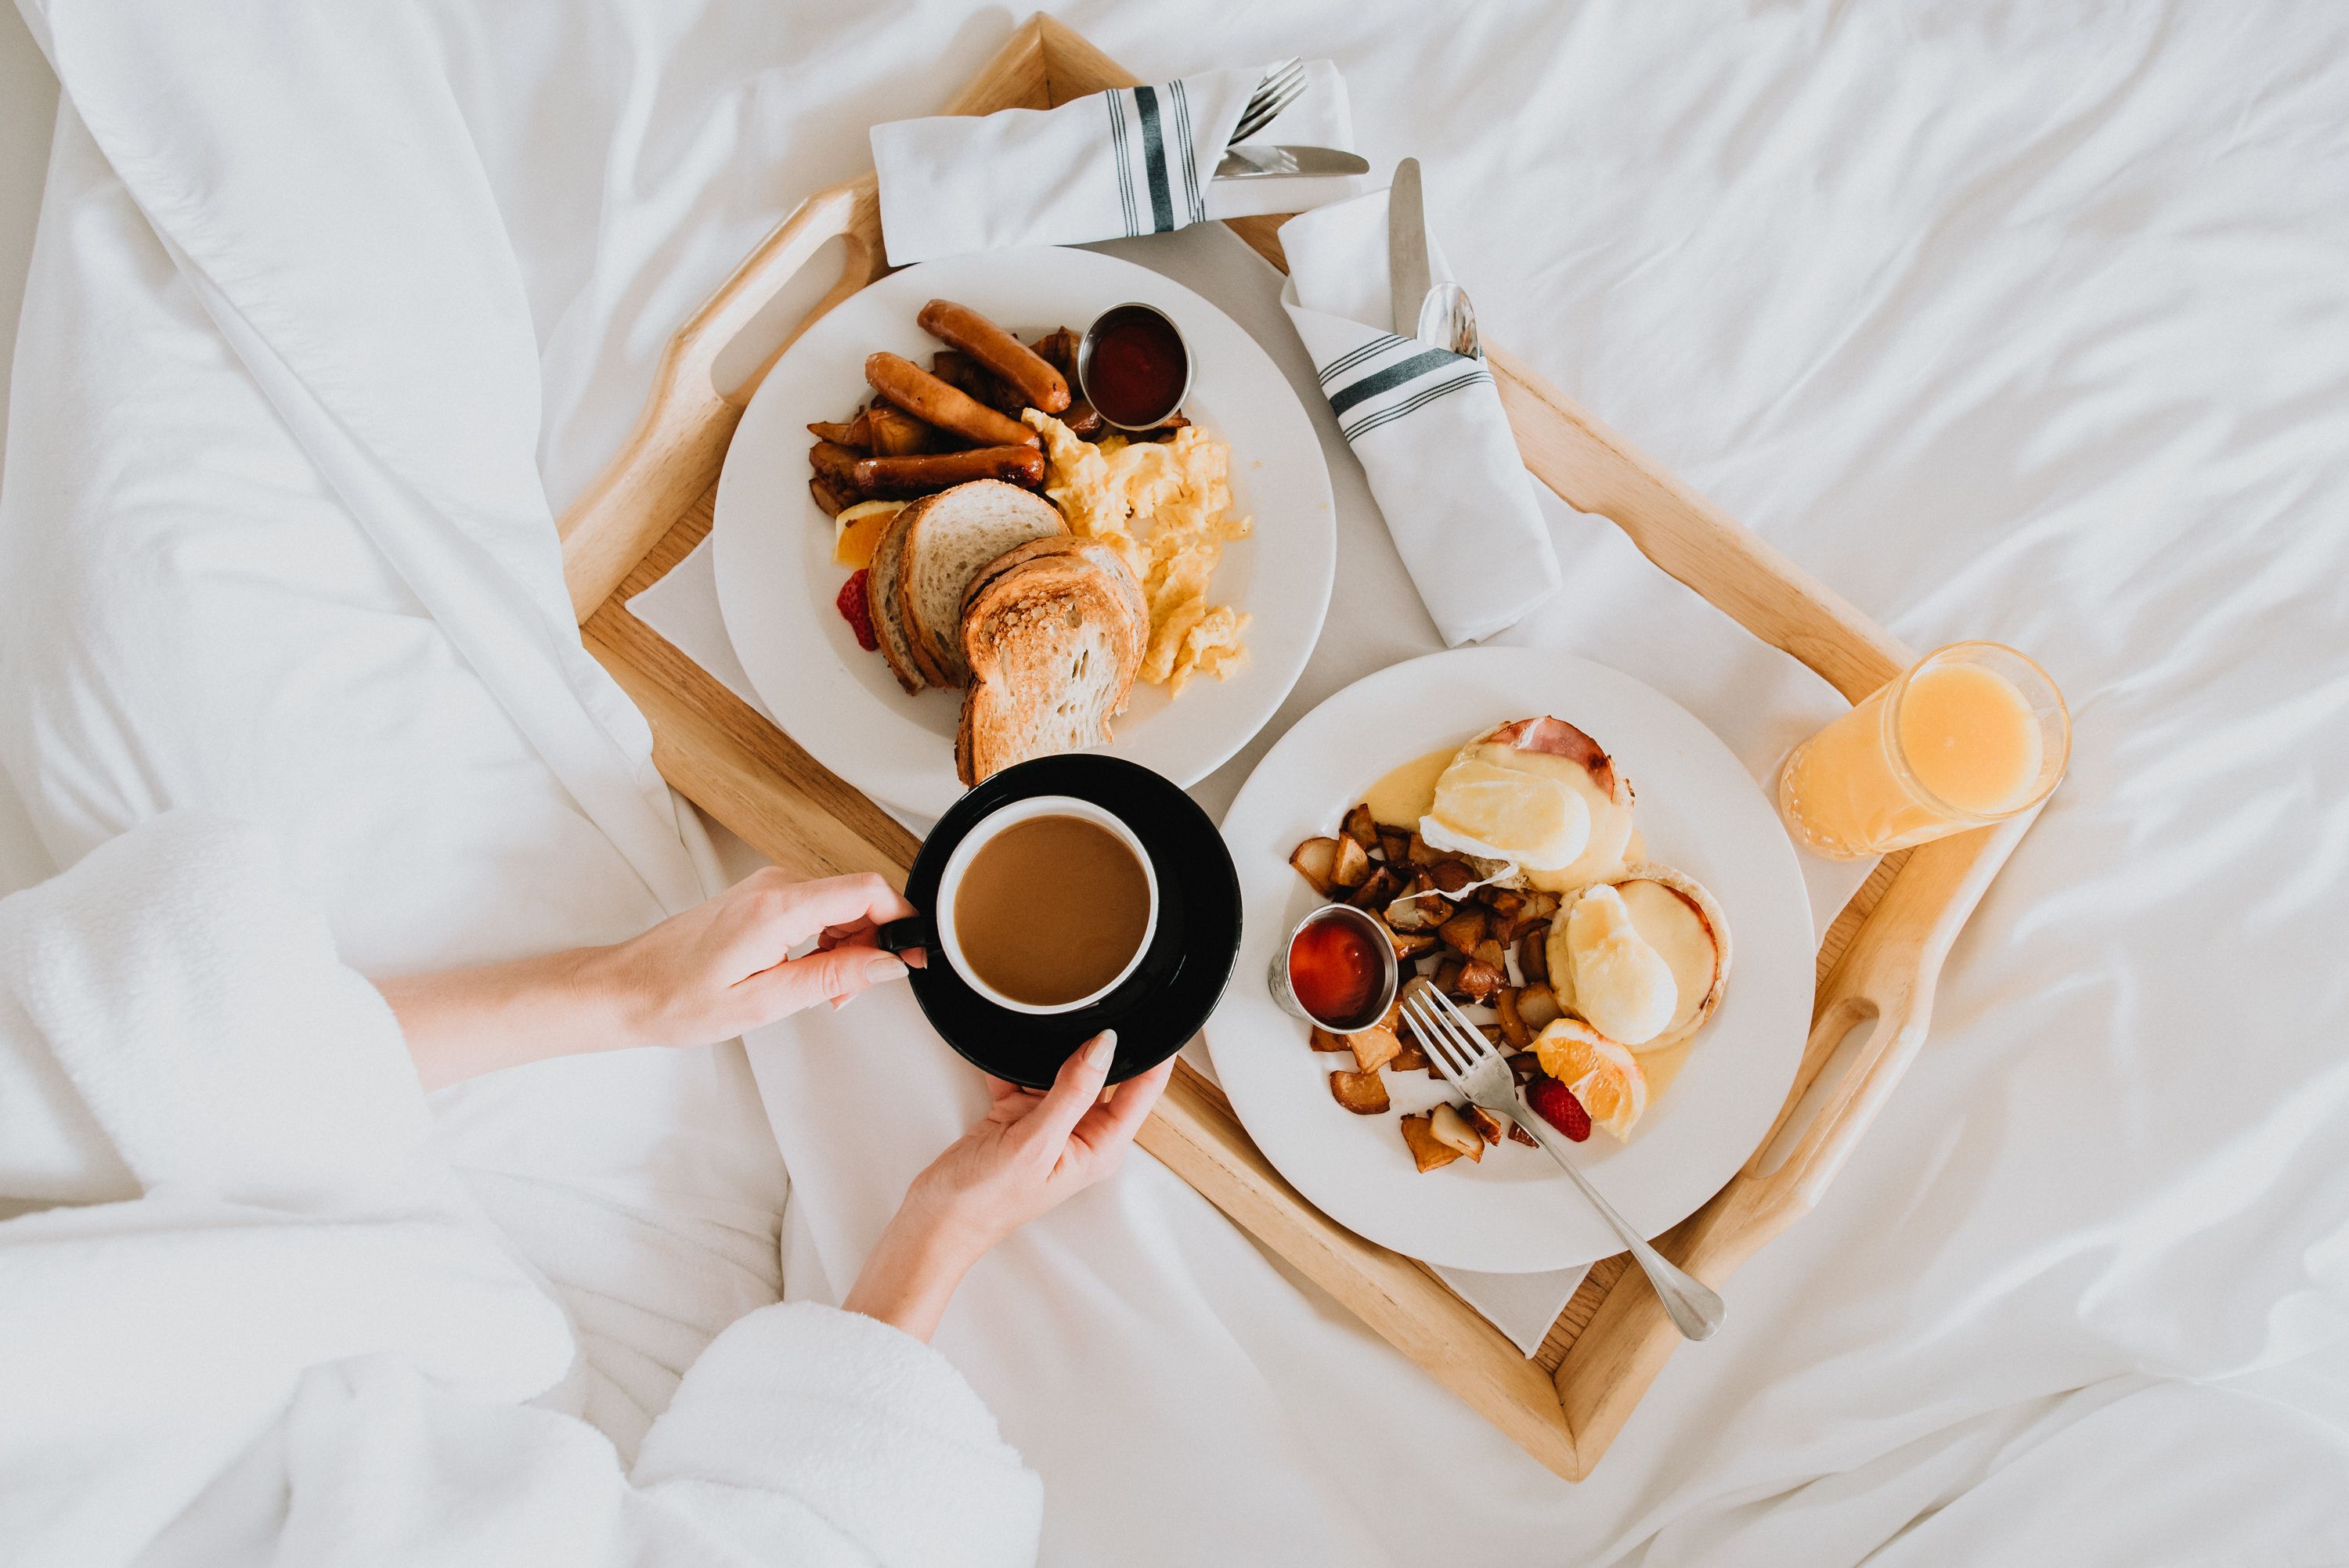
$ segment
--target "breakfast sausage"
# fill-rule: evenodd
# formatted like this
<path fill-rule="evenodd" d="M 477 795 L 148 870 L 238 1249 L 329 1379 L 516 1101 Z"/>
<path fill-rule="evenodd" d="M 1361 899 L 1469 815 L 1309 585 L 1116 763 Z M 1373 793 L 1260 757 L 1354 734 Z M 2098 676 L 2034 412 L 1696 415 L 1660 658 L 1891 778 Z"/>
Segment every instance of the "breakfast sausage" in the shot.
<path fill-rule="evenodd" d="M 854 481 L 860 492 L 877 498 L 908 498 L 926 495 L 972 480 L 991 479 L 1031 488 L 1042 481 L 1044 465 L 1041 452 L 1033 446 L 998 446 L 933 454 L 867 458 L 855 463 Z"/>
<path fill-rule="evenodd" d="M 887 400 L 922 420 L 988 446 L 1020 445 L 1038 446 L 1039 436 L 1013 418 L 988 407 L 899 356 L 884 351 L 870 355 L 864 366 L 868 383 Z"/>
<path fill-rule="evenodd" d="M 1056 415 L 1070 406 L 1070 387 L 1061 372 L 1004 329 L 969 307 L 945 299 L 932 299 L 920 311 L 916 323 L 924 329 L 966 353 L 1015 387 L 1030 406 Z"/>

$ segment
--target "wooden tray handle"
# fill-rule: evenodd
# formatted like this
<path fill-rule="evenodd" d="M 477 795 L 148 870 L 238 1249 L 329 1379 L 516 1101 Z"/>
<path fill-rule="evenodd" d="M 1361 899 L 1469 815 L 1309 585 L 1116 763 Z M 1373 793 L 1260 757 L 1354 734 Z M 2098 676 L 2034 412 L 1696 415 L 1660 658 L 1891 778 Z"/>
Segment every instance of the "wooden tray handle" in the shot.
<path fill-rule="evenodd" d="M 781 223 L 673 336 L 662 354 L 644 410 L 619 456 L 559 521 L 566 578 L 577 618 L 585 623 L 675 521 L 715 480 L 742 408 L 784 347 L 820 315 L 885 272 L 876 181 L 871 174 L 814 193 Z M 719 356 L 824 245 L 845 239 L 847 253 L 841 278 L 741 386 L 721 394 L 712 376 Z"/>
<path fill-rule="evenodd" d="M 1817 1203 L 1926 1039 L 1941 963 L 1990 882 L 2038 814 L 2036 809 L 2003 823 L 1930 843 L 1911 851 L 1869 918 L 1818 988 L 1811 1031 L 1794 1087 L 1775 1123 L 1747 1164 L 1712 1201 L 1658 1242 L 1659 1249 L 1716 1290 L 1754 1253 Z M 1578 1449 L 1602 1453 L 1680 1341 L 1652 1289 L 1630 1270 L 1617 1283 L 1557 1372 L 1556 1384 Z M 1789 1127 L 1821 1073 L 1853 1030 L 1872 1021 L 1875 1026 L 1806 1128 Z"/>
<path fill-rule="evenodd" d="M 1906 647 L 1838 594 L 1717 508 L 1514 356 L 1486 345 L 1501 397 L 1528 470 L 1574 508 L 1612 520 L 1655 564 L 1732 616 L 1759 638 L 1798 658 L 1856 703 L 1914 661 Z"/>

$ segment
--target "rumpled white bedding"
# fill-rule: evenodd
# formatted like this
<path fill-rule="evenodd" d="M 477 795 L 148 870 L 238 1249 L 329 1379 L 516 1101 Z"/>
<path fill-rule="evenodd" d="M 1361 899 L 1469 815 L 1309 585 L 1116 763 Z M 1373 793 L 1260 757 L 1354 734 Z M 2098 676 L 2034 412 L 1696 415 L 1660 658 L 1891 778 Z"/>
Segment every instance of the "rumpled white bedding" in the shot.
<path fill-rule="evenodd" d="M 102 845 L 57 879 L 0 901 L 0 1543 L 11 1563 L 436 1563 L 968 1564 L 998 1568 L 1034 1558 L 1040 1491 L 969 1387 L 935 1350 L 873 1319 L 817 1305 L 772 1304 L 743 1315 L 712 1341 L 625 1468 L 602 1433 L 525 1401 L 563 1377 L 574 1350 L 564 1319 L 432 1147 L 431 1119 L 396 1020 L 376 988 L 338 961 L 326 923 L 285 884 L 267 835 L 228 820 L 178 810 Z"/>
<path fill-rule="evenodd" d="M 1411 152 L 1487 332 L 1914 643 L 1994 635 L 2041 655 L 2074 699 L 2075 772 L 1951 955 L 1930 1048 L 1822 1207 L 1736 1276 L 1723 1335 L 1676 1357 L 1592 1480 L 1560 1484 L 1262 1255 L 1147 1160 L 981 1265 L 939 1338 L 1045 1479 L 1047 1560 L 1830 1563 L 2324 1562 L 2349 1556 L 2349 1078 L 2340 939 L 2349 911 L 2349 20 L 2323 6 L 1803 8 L 1750 14 L 1525 1 L 1456 13 L 1355 5 L 1071 10 L 1070 18 L 1145 77 L 1300 51 L 1337 59 L 1374 164 Z M 55 44 L 67 98 L 19 345 L 0 519 L 0 756 L 60 862 L 168 805 L 227 809 L 264 823 L 362 972 L 617 936 L 677 892 L 636 733 L 549 629 L 554 550 L 536 531 L 624 436 L 666 333 L 800 193 L 861 168 L 865 127 L 938 102 L 1001 42 L 1008 17 L 920 5 L 886 15 L 715 1 L 699 7 L 453 7 L 278 26 L 80 11 Z M 554 1063 L 443 1096 L 438 1136 L 589 1333 L 576 1397 L 628 1449 L 709 1335 L 775 1288 L 762 1166 L 738 1054 Z M 835 1295 L 936 1128 L 837 1139 L 843 1111 L 953 1066 L 900 999 L 873 1000 L 767 1054 L 761 1078 L 794 1183 L 784 1276 L 794 1297 Z M 1599 656 L 1723 624 L 1597 525 L 1566 527 L 1565 644 Z M 1343 552 L 1330 629 L 1288 714 L 1433 636 L 1424 624 L 1347 623 L 1350 587 L 1395 566 L 1375 533 Z M 163 52 L 166 85 L 141 98 L 116 74 Z M 210 229 L 155 241 L 138 207 Z M 265 150 L 238 139 L 299 92 Z"/>
<path fill-rule="evenodd" d="M 0 701 L 6 761 L 52 864 L 64 867 L 129 825 L 172 805 L 201 805 L 267 825 L 298 882 L 327 909 L 347 962 L 377 975 L 622 938 L 668 907 L 580 806 L 474 669 L 425 596 L 435 579 L 411 580 L 391 564 L 242 360 L 70 108 L 61 117 L 17 359 L 13 416 L 0 511 Z M 438 1135 L 482 1203 L 518 1234 L 570 1312 L 585 1355 L 554 1403 L 586 1413 L 629 1450 L 702 1346 L 730 1321 L 777 1295 L 776 1218 L 786 1187 L 738 1048 L 542 1064 L 437 1095 Z M 319 289 L 343 278 L 354 290 L 315 350 L 370 394 L 369 418 L 417 426 L 411 444 L 449 469 L 467 427 L 534 425 L 500 402 L 535 387 L 471 368 L 457 377 L 487 407 L 452 411 L 447 386 L 388 376 L 418 315 L 469 310 L 478 325 L 448 343 L 535 355 L 521 304 L 456 286 L 406 311 L 335 259 L 280 245 L 269 253 Z M 441 480 L 487 499 L 521 482 L 471 469 L 529 465 L 489 447 Z M 554 565 L 543 497 L 504 528 L 543 573 Z M 451 550 L 502 521 L 468 500 Z M 344 231 L 357 248 L 384 237 L 367 222 Z M 225 224 L 233 210 L 222 191 L 204 216 Z M 140 36 L 171 46 L 171 15 Z M 413 241 L 439 232 L 420 218 L 402 226 Z M 216 73 L 222 95 L 240 95 L 243 77 Z M 381 119 L 344 123 L 362 141 Z"/>

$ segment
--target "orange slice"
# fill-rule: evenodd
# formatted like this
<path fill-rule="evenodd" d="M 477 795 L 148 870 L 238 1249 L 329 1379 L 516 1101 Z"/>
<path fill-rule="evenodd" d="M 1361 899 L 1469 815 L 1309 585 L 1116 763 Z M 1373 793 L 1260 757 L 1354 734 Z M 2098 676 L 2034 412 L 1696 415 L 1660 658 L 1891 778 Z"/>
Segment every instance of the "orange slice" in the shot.
<path fill-rule="evenodd" d="M 880 538 L 891 520 L 906 503 L 898 501 L 865 501 L 843 509 L 835 518 L 834 563 L 854 571 L 869 566 Z"/>
<path fill-rule="evenodd" d="M 1533 1042 L 1543 1072 L 1566 1084 L 1593 1119 L 1619 1140 L 1626 1138 L 1647 1107 L 1647 1082 L 1637 1057 L 1628 1047 L 1601 1035 L 1578 1019 L 1562 1018 L 1548 1025 Z"/>

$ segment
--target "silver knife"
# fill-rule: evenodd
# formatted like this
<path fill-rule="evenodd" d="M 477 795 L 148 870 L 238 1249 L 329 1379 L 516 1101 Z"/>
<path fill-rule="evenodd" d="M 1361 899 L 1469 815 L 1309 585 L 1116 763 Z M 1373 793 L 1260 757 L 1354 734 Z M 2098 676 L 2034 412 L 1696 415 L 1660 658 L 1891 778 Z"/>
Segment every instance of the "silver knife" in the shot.
<path fill-rule="evenodd" d="M 1339 150 L 1312 146 L 1252 145 L 1231 148 L 1221 160 L 1213 177 L 1218 180 L 1328 177 L 1367 174 L 1371 167 L 1368 160 L 1355 154 Z"/>
<path fill-rule="evenodd" d="M 1404 158 L 1397 164 L 1390 192 L 1388 228 L 1392 327 L 1397 335 L 1411 339 L 1416 335 L 1423 304 L 1432 284 L 1423 211 L 1420 166 L 1414 158 Z"/>

